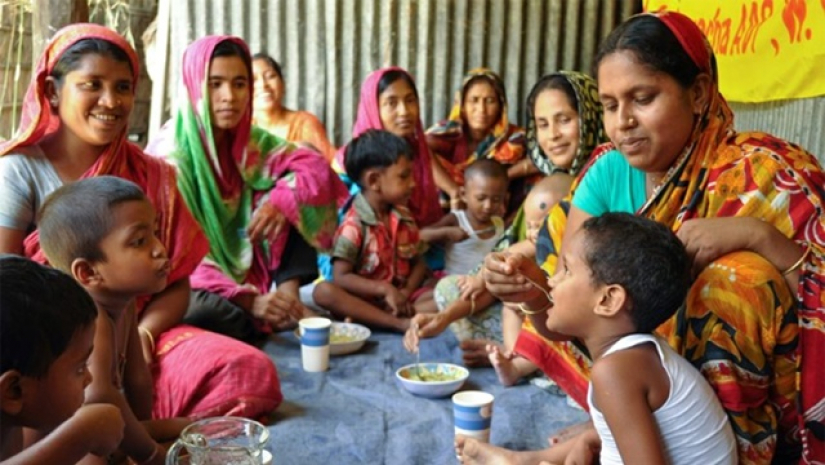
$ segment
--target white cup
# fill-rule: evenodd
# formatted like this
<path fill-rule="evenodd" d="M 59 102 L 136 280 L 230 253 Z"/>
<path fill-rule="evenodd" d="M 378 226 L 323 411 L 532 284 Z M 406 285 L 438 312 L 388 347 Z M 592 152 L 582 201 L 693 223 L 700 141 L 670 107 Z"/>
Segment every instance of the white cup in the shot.
<path fill-rule="evenodd" d="M 304 370 L 308 372 L 320 372 L 328 370 L 329 366 L 329 340 L 330 336 L 331 320 L 325 318 L 313 317 L 299 320 L 299 327 L 301 342 L 302 365 Z"/>
<path fill-rule="evenodd" d="M 462 391 L 453 395 L 454 421 L 455 434 L 470 437 L 485 443 L 489 442 L 492 412 L 494 397 L 492 394 L 481 391 Z"/>

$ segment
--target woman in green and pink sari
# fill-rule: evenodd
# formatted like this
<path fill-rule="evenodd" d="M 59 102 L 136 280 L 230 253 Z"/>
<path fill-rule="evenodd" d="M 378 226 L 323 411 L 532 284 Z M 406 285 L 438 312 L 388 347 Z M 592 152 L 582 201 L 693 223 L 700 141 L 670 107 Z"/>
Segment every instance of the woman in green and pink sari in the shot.
<path fill-rule="evenodd" d="M 183 98 L 173 119 L 163 129 L 159 138 L 150 142 L 147 152 L 168 158 L 178 169 L 178 187 L 194 217 L 200 223 L 210 243 L 209 253 L 192 275 L 193 296 L 185 322 L 248 341 L 274 329 L 285 329 L 308 312 L 298 301 L 298 287 L 317 278 L 316 249 L 329 249 L 337 224 L 337 209 L 347 198 L 347 190 L 324 159 L 308 149 L 298 147 L 252 125 L 251 79 L 251 58 L 246 44 L 240 38 L 225 36 L 207 36 L 192 43 L 183 54 Z M 276 282 L 278 291 L 269 291 Z"/>

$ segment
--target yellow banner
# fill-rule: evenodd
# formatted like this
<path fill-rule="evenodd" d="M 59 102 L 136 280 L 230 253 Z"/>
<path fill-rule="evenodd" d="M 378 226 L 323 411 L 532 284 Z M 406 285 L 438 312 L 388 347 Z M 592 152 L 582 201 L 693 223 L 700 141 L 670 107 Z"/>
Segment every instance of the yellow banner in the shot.
<path fill-rule="evenodd" d="M 708 38 L 716 55 L 719 70 L 720 88 L 727 100 L 742 102 L 758 102 L 825 95 L 825 0 L 644 0 L 644 10 L 657 11 L 664 9 L 681 12 L 693 19 Z"/>

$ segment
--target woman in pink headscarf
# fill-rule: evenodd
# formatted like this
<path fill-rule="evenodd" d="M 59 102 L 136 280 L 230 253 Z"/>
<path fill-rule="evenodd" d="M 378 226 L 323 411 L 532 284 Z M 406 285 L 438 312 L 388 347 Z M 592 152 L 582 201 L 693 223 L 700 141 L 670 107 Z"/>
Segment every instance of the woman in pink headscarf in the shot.
<path fill-rule="evenodd" d="M 443 213 L 439 203 L 438 192 L 434 179 L 433 170 L 444 170 L 430 154 L 420 118 L 419 100 L 415 84 L 411 76 L 403 69 L 396 67 L 389 67 L 376 70 L 368 76 L 362 85 L 357 117 L 352 134 L 354 139 L 370 129 L 383 129 L 408 140 L 414 154 L 414 172 L 416 187 L 408 205 L 419 228 L 427 227 L 440 219 Z M 336 153 L 335 166 L 339 173 L 343 173 L 345 146 Z"/>
<path fill-rule="evenodd" d="M 299 147 L 252 124 L 252 66 L 247 44 L 239 38 L 228 36 L 206 36 L 192 43 L 183 55 L 183 90 L 174 117 L 146 149 L 148 153 L 165 158 L 177 166 L 179 191 L 209 241 L 209 252 L 192 274 L 193 295 L 185 320 L 191 324 L 251 342 L 268 332 L 292 327 L 307 311 L 298 301 L 298 286 L 313 281 L 317 275 L 316 249 L 330 249 L 337 224 L 337 209 L 346 199 L 346 189 L 324 159 L 310 149 Z M 272 291 L 273 281 L 278 289 Z"/>

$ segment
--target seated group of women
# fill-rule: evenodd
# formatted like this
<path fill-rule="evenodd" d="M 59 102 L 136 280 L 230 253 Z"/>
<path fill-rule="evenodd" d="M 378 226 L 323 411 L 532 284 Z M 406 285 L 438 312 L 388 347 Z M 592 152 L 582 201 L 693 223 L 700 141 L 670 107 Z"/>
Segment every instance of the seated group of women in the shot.
<path fill-rule="evenodd" d="M 416 189 L 408 205 L 420 228 L 435 223 L 445 212 L 439 196 L 455 205 L 464 167 L 479 158 L 493 158 L 507 165 L 511 180 L 510 211 L 515 212 L 533 182 L 561 171 L 575 177 L 572 196 L 551 209 L 538 236 L 535 260 L 526 263 L 552 276 L 563 241 L 589 217 L 613 211 L 636 213 L 666 224 L 678 233 L 693 258 L 696 278 L 684 307 L 657 331 L 708 378 L 733 423 L 743 462 L 761 463 L 801 455 L 810 461 L 825 457 L 823 359 L 825 355 L 825 264 L 824 175 L 814 156 L 794 145 L 762 133 L 735 133 L 732 112 L 719 92 L 715 56 L 698 28 L 667 14 L 635 16 L 614 32 L 602 46 L 594 71 L 598 82 L 581 73 L 561 72 L 540 79 L 528 98 L 527 131 L 509 123 L 504 86 L 496 74 L 482 68 L 468 73 L 448 119 L 424 132 L 413 77 L 398 67 L 372 72 L 362 87 L 353 138 L 370 129 L 383 129 L 405 138 L 413 148 Z M 125 140 L 138 74 L 136 53 L 120 35 L 97 25 L 72 25 L 58 32 L 41 58 L 26 97 L 18 136 L 0 145 L 0 250 L 43 260 L 37 240 L 37 210 L 47 195 L 64 183 L 91 176 L 116 175 L 142 186 L 160 214 L 158 233 L 169 252 L 173 269 L 166 290 L 138 301 L 141 342 L 155 379 L 154 418 L 199 417 L 227 414 L 258 417 L 272 411 L 282 399 L 271 360 L 248 343 L 273 330 L 282 330 L 310 312 L 298 301 L 298 287 L 317 278 L 316 252 L 330 248 L 339 211 L 350 193 L 332 168 L 343 165 L 344 149 L 335 152 L 316 117 L 284 108 L 281 68 L 268 56 L 252 56 L 242 39 L 209 35 L 186 48 L 182 69 L 185 91 L 171 119 L 144 152 Z M 536 365 L 583 405 L 590 361 L 575 343 L 546 339 L 540 314 L 527 318 L 513 349 Z M 504 271 L 492 253 L 482 267 L 486 290 L 505 303 L 535 302 L 542 292 L 524 289 L 522 274 Z"/>

